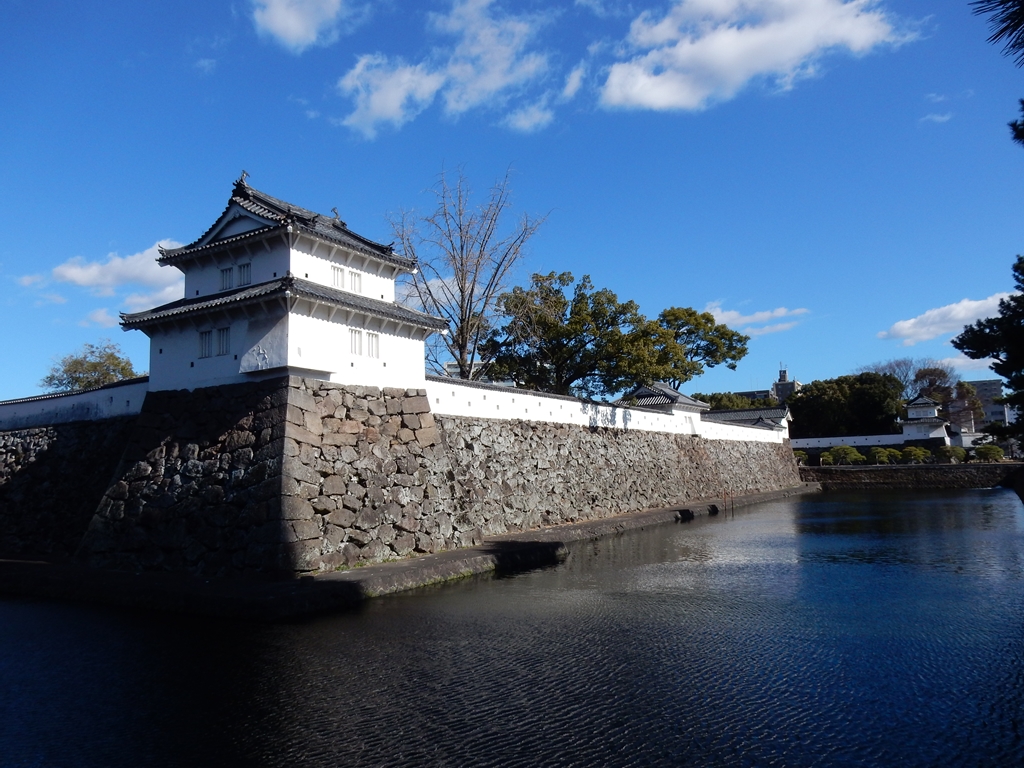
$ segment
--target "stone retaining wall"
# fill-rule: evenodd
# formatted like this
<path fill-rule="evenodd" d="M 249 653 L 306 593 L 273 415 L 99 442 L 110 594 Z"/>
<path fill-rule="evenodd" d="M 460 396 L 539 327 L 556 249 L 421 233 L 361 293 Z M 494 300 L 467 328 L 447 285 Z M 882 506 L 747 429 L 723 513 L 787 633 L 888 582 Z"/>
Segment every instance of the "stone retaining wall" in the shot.
<path fill-rule="evenodd" d="M 694 436 L 509 420 L 433 416 L 424 390 L 351 387 L 292 377 L 250 384 L 151 393 L 134 425 L 119 464 L 93 499 L 94 514 L 76 554 L 81 562 L 108 569 L 181 571 L 215 575 L 260 572 L 309 573 L 475 545 L 485 536 L 632 512 L 682 501 L 790 487 L 801 481 L 787 446 L 762 442 L 714 441 Z"/>
<path fill-rule="evenodd" d="M 134 416 L 91 422 L 80 422 L 0 433 L 0 557 L 43 557 L 56 560 L 68 558 L 76 549 L 117 464 L 134 421 Z"/>
<path fill-rule="evenodd" d="M 805 482 L 819 482 L 824 490 L 913 489 L 955 489 L 980 488 L 1019 484 L 1024 474 L 1024 468 L 1021 464 L 1007 462 L 986 464 L 867 466 L 857 467 L 799 467 L 800 476 Z"/>

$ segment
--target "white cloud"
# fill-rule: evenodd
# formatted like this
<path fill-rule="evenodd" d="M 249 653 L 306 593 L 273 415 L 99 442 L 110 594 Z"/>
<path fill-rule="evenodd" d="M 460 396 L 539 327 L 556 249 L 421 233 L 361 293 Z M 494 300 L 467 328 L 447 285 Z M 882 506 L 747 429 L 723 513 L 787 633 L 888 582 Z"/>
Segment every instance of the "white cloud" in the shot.
<path fill-rule="evenodd" d="M 103 327 L 113 327 L 118 325 L 119 319 L 111 315 L 106 308 L 102 308 L 93 311 L 88 314 L 85 320 L 81 321 L 79 325 L 87 327 L 91 325 L 97 325 Z"/>
<path fill-rule="evenodd" d="M 524 133 L 530 133 L 540 130 L 550 124 L 554 117 L 553 111 L 547 107 L 543 100 L 535 104 L 524 107 L 508 115 L 503 123 L 515 130 Z"/>
<path fill-rule="evenodd" d="M 628 3 L 625 3 L 620 0 L 575 0 L 574 4 L 579 7 L 585 7 L 599 17 L 623 16 L 629 13 Z"/>
<path fill-rule="evenodd" d="M 630 59 L 612 64 L 600 100 L 607 107 L 697 110 L 713 102 L 731 98 L 752 79 L 764 77 L 775 80 L 779 87 L 790 88 L 796 79 L 813 75 L 818 58 L 835 49 L 863 55 L 882 43 L 896 44 L 910 38 L 897 34 L 889 17 L 877 7 L 876 0 L 677 0 L 663 17 L 645 10 L 632 23 L 626 46 L 635 53 Z"/>
<path fill-rule="evenodd" d="M 772 320 L 778 320 L 791 317 L 798 317 L 809 312 L 806 308 L 789 309 L 784 307 L 769 310 L 759 311 L 746 315 L 734 310 L 722 310 L 720 300 L 706 305 L 703 311 L 711 313 L 715 318 L 716 322 L 723 323 L 747 335 L 754 337 L 790 330 L 798 324 L 797 320 L 786 322 L 765 324 Z"/>
<path fill-rule="evenodd" d="M 878 332 L 877 337 L 883 339 L 901 339 L 904 346 L 912 346 L 919 342 L 926 341 L 945 334 L 962 331 L 963 327 L 976 321 L 997 314 L 999 300 L 1010 297 L 1011 293 L 997 293 L 985 299 L 979 300 L 964 299 L 956 303 L 928 310 L 917 317 L 896 322 L 886 331 Z"/>
<path fill-rule="evenodd" d="M 704 311 L 713 314 L 718 322 L 739 328 L 744 326 L 764 323 L 772 320 L 808 314 L 809 310 L 805 308 L 790 309 L 783 307 L 770 310 L 760 311 L 745 315 L 734 310 L 723 310 L 720 302 L 712 302 L 705 306 Z M 797 323 L 789 323 L 786 328 L 779 328 L 779 330 L 785 330 Z M 748 334 L 751 331 L 743 331 Z"/>
<path fill-rule="evenodd" d="M 940 103 L 949 99 L 946 95 L 933 93 L 925 94 L 925 99 L 933 103 Z"/>
<path fill-rule="evenodd" d="M 400 62 L 392 63 L 384 56 L 376 54 L 361 56 L 355 67 L 339 81 L 338 87 L 342 92 L 355 98 L 356 108 L 342 123 L 361 132 L 368 138 L 375 137 L 378 123 L 390 123 L 396 128 L 412 119 L 430 104 L 445 81 L 445 77 L 441 74 L 429 71 L 423 64 L 409 65 Z"/>
<path fill-rule="evenodd" d="M 758 327 L 742 328 L 743 333 L 752 337 L 757 337 L 773 333 L 781 332 L 791 329 L 799 323 L 795 321 L 793 322 L 781 323 Z"/>
<path fill-rule="evenodd" d="M 586 73 L 586 68 L 585 64 L 581 63 L 571 71 L 566 80 L 561 96 L 562 100 L 570 100 L 577 94 L 581 87 Z"/>
<path fill-rule="evenodd" d="M 19 277 L 16 280 L 19 285 L 27 287 L 40 283 L 44 280 L 44 276 L 40 274 L 32 274 Z"/>
<path fill-rule="evenodd" d="M 931 113 L 921 118 L 922 122 L 946 123 L 953 117 L 953 113 L 947 113 L 941 114 Z"/>
<path fill-rule="evenodd" d="M 960 371 L 971 371 L 988 370 L 990 366 L 994 361 L 991 359 L 979 359 L 977 360 L 968 358 L 965 356 L 961 355 L 959 356 L 944 358 L 938 361 L 940 365 L 948 365 Z"/>
<path fill-rule="evenodd" d="M 355 66 L 338 81 L 338 90 L 355 99 L 355 110 L 341 122 L 371 138 L 375 136 L 378 124 L 389 123 L 398 128 L 431 104 L 439 92 L 444 100 L 446 113 L 455 116 L 476 107 L 501 105 L 509 93 L 524 87 L 547 72 L 548 62 L 545 54 L 527 51 L 527 46 L 543 21 L 540 17 L 500 15 L 493 12 L 493 0 L 453 0 L 451 11 L 448 15 L 432 14 L 432 24 L 440 33 L 456 37 L 455 47 L 438 50 L 429 61 L 410 64 L 378 54 L 360 56 Z"/>
<path fill-rule="evenodd" d="M 182 245 L 172 240 L 162 240 L 143 251 L 123 258 L 112 252 L 105 262 L 87 261 L 82 256 L 76 256 L 52 269 L 52 276 L 55 280 L 91 289 L 94 294 L 104 296 L 114 295 L 116 288 L 128 284 L 135 284 L 153 288 L 165 288 L 180 281 L 181 275 L 176 269 L 160 267 L 155 261 L 159 256 L 158 247 L 172 248 Z"/>
<path fill-rule="evenodd" d="M 273 37 L 281 44 L 298 54 L 312 45 L 327 45 L 337 40 L 337 23 L 352 11 L 344 0 L 253 0 L 253 19 L 258 31 Z"/>
<path fill-rule="evenodd" d="M 62 295 L 54 293 L 44 293 L 39 295 L 40 302 L 37 302 L 37 306 L 47 303 L 58 304 L 63 304 L 67 302 L 67 299 Z"/>
<path fill-rule="evenodd" d="M 184 295 L 184 278 L 180 277 L 175 282 L 159 290 L 148 293 L 132 293 L 125 297 L 124 304 L 127 310 L 133 312 L 145 310 L 181 299 Z"/>
<path fill-rule="evenodd" d="M 204 58 L 196 61 L 194 67 L 204 75 L 210 75 L 215 71 L 217 64 L 217 60 L 210 58 Z"/>

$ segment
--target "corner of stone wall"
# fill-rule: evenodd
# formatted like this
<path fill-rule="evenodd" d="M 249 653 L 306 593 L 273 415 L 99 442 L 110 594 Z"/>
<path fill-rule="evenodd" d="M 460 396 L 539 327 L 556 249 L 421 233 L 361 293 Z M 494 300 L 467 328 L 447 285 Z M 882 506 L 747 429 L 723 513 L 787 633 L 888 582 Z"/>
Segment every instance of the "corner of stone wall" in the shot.
<path fill-rule="evenodd" d="M 282 525 L 293 572 L 321 571 L 451 549 L 461 543 L 449 514 L 454 494 L 450 465 L 424 390 L 340 385 L 313 379 L 289 380 L 282 472 Z"/>
<path fill-rule="evenodd" d="M 282 563 L 280 520 L 281 468 L 288 392 L 286 378 L 261 382 L 188 390 L 149 392 L 110 486 L 106 489 L 77 551 L 76 559 L 92 566 L 119 570 L 167 570 L 222 575 L 234 572 L 275 571 Z"/>

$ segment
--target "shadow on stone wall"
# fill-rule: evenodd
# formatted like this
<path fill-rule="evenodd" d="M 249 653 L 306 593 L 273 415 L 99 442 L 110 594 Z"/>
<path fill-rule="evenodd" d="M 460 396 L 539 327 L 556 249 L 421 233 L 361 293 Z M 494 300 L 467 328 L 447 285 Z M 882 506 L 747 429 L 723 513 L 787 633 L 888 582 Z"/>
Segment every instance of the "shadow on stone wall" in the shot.
<path fill-rule="evenodd" d="M 77 422 L 36 429 L 19 430 L 0 434 L 0 557 L 38 558 L 57 561 L 69 558 L 78 546 L 95 511 L 97 501 L 107 488 L 136 417 L 122 417 L 93 422 Z"/>
<path fill-rule="evenodd" d="M 285 378 L 264 382 L 181 391 L 150 392 L 129 439 L 111 485 L 106 488 L 76 554 L 76 560 L 95 567 L 117 570 L 168 570 L 213 575 L 291 570 L 282 536 L 280 489 L 287 393 Z"/>

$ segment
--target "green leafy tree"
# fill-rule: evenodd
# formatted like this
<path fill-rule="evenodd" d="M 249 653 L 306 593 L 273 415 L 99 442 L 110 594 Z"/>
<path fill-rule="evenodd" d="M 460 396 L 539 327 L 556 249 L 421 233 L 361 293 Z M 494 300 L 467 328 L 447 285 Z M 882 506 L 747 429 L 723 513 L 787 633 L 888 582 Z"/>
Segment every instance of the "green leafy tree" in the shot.
<path fill-rule="evenodd" d="M 997 316 L 977 321 L 972 325 L 966 326 L 963 332 L 952 340 L 953 346 L 972 359 L 993 359 L 991 369 L 1006 380 L 1008 393 L 1002 400 L 1024 414 L 1024 256 L 1018 256 L 1012 268 L 1016 292 L 1005 299 L 1000 300 Z M 996 436 L 1020 438 L 1024 437 L 1024 420 L 991 430 Z"/>
<path fill-rule="evenodd" d="M 659 363 L 667 368 L 667 374 L 660 378 L 676 390 L 689 380 L 704 373 L 706 368 L 712 368 L 723 364 L 731 370 L 735 370 L 738 361 L 746 355 L 749 337 L 733 330 L 724 324 L 717 323 L 710 312 L 698 312 L 692 308 L 672 307 L 661 312 L 657 322 L 666 333 L 658 339 Z"/>
<path fill-rule="evenodd" d="M 819 456 L 819 466 L 831 466 L 835 464 L 832 454 L 829 450 L 822 452 Z"/>
<path fill-rule="evenodd" d="M 966 450 L 959 446 L 943 445 L 936 448 L 935 453 L 936 456 L 948 463 L 962 463 L 966 457 Z"/>
<path fill-rule="evenodd" d="M 867 459 L 857 449 L 851 446 L 843 445 L 833 447 L 822 454 L 827 454 L 831 457 L 832 463 L 839 465 L 859 463 L 863 463 Z"/>
<path fill-rule="evenodd" d="M 987 462 L 996 462 L 1001 461 L 1004 457 L 1003 449 L 996 445 L 989 444 L 976 446 L 973 450 L 978 461 Z"/>
<path fill-rule="evenodd" d="M 40 381 L 40 386 L 50 391 L 58 392 L 83 390 L 140 376 L 134 369 L 129 359 L 123 355 L 120 346 L 105 339 L 100 345 L 86 344 L 79 352 L 67 355 L 54 364 L 47 375 Z"/>
<path fill-rule="evenodd" d="M 705 394 L 701 393 L 693 393 L 693 398 L 709 404 L 712 411 L 725 410 L 736 410 L 772 407 L 778 405 L 777 401 L 769 398 L 751 399 L 730 392 Z"/>
<path fill-rule="evenodd" d="M 790 434 L 795 438 L 858 435 L 891 434 L 897 432 L 897 418 L 902 408 L 902 384 L 894 376 L 869 372 L 813 382 L 787 399 L 793 418 Z"/>
<path fill-rule="evenodd" d="M 902 450 L 901 454 L 903 463 L 910 464 L 919 464 L 924 462 L 931 457 L 931 452 L 927 449 L 916 446 L 908 446 Z"/>
<path fill-rule="evenodd" d="M 899 462 L 901 458 L 901 452 L 895 449 L 878 446 L 874 446 L 869 451 L 869 458 L 874 464 L 879 465 L 895 463 Z"/>
<path fill-rule="evenodd" d="M 808 455 L 805 451 L 797 449 L 793 450 L 794 457 L 798 465 L 806 465 L 808 459 Z"/>
<path fill-rule="evenodd" d="M 658 378 L 656 342 L 659 335 L 655 326 L 641 314 L 635 301 L 620 302 L 611 290 L 594 288 L 589 276 L 584 276 L 568 296 L 565 292 L 576 282 L 570 272 L 534 274 L 528 288 L 516 287 L 498 299 L 507 323 L 490 337 L 488 354 L 493 358 L 492 377 L 512 379 L 518 387 L 560 394 L 590 397 L 619 391 L 634 380 L 650 382 Z"/>
<path fill-rule="evenodd" d="M 499 306 L 506 323 L 492 333 L 483 354 L 493 361 L 489 373 L 492 378 L 508 378 L 522 388 L 587 397 L 611 395 L 641 384 L 665 381 L 676 387 L 708 368 L 723 364 L 731 368 L 746 352 L 746 337 L 715 321 L 712 315 L 687 308 L 673 308 L 663 311 L 656 322 L 645 318 L 635 301 L 620 302 L 616 294 L 608 289 L 596 289 L 587 275 L 577 282 L 571 273 L 533 274 L 529 288 L 517 287 L 499 297 Z"/>

